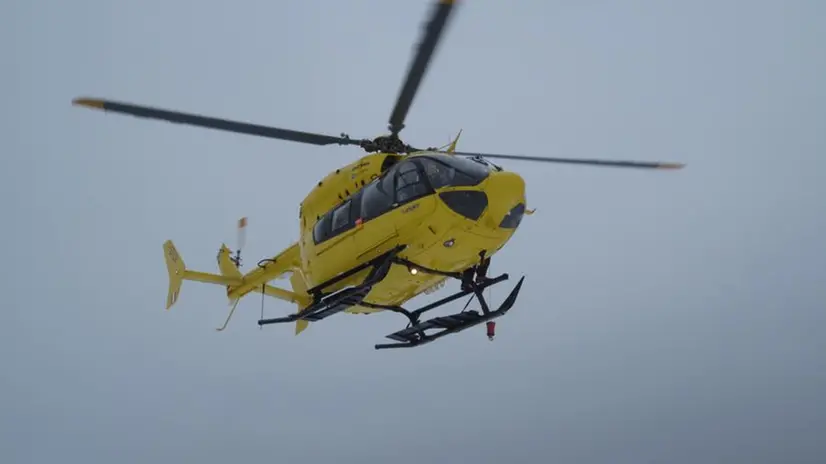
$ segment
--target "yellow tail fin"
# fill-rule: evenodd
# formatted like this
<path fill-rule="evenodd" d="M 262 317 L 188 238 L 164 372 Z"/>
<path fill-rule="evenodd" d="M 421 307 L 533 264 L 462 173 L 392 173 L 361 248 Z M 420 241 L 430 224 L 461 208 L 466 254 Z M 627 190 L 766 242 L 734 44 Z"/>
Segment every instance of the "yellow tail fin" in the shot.
<path fill-rule="evenodd" d="M 177 301 L 186 270 L 185 264 L 171 240 L 167 240 L 163 245 L 165 256 L 165 261 L 169 276 L 169 283 L 166 307 L 167 311 Z"/>
<path fill-rule="evenodd" d="M 221 246 L 217 259 L 220 275 L 186 269 L 185 263 L 171 240 L 167 240 L 163 245 L 165 259 L 169 280 L 166 309 L 170 309 L 178 300 L 183 281 L 188 280 L 224 286 L 232 308 L 226 323 L 218 330 L 224 330 L 240 299 L 252 292 L 262 292 L 268 296 L 295 303 L 300 312 L 312 303 L 312 297 L 307 294 L 307 285 L 300 267 L 300 251 L 298 243 L 294 243 L 272 258 L 267 260 L 268 264 L 256 268 L 244 275 L 232 259 L 231 251 L 225 245 Z M 292 287 L 292 291 L 269 285 L 268 282 L 288 273 L 292 273 L 290 280 Z M 300 333 L 308 327 L 308 321 L 297 321 L 296 334 Z"/>
<path fill-rule="evenodd" d="M 242 276 L 240 272 L 230 260 L 229 267 L 221 264 L 222 256 L 219 256 L 219 266 L 221 267 L 222 275 L 208 273 L 188 270 L 182 258 L 171 240 L 167 240 L 163 246 L 166 265 L 169 277 L 169 284 L 167 297 L 166 310 L 170 309 L 177 301 L 179 297 L 182 284 L 184 280 L 197 281 L 225 286 L 229 289 L 231 286 L 240 284 L 242 280 Z"/>
<path fill-rule="evenodd" d="M 218 262 L 219 270 L 223 276 L 241 279 L 242 278 L 242 274 L 231 258 L 231 250 L 223 243 L 219 251 Z"/>

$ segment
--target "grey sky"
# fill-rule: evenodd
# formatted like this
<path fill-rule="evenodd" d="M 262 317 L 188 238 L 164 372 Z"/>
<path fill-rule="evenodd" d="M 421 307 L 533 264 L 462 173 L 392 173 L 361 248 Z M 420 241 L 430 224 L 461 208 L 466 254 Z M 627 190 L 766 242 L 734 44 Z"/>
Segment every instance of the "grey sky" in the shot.
<path fill-rule="evenodd" d="M 160 244 L 171 237 L 190 268 L 213 271 L 219 244 L 233 245 L 235 220 L 249 215 L 247 264 L 276 252 L 297 238 L 297 204 L 321 176 L 361 155 L 353 148 L 318 148 L 105 114 L 69 106 L 73 96 L 92 95 L 301 129 L 363 137 L 382 133 L 430 3 L 353 0 L 313 2 L 144 0 L 140 2 L 11 0 L 0 5 L 0 45 L 6 64 L 2 88 L 0 182 L 6 253 L 3 284 L 7 313 L 0 327 L 0 454 L 3 462 L 229 462 L 421 462 L 504 462 L 636 463 L 822 462 L 826 453 L 826 315 L 826 235 L 824 42 L 822 1 L 464 1 L 412 108 L 404 134 L 411 144 L 439 145 L 464 128 L 460 149 L 544 155 L 681 161 L 689 165 L 683 172 L 652 172 L 503 162 L 526 177 L 530 206 L 539 208 L 494 261 L 491 271 L 528 275 L 518 306 L 498 324 L 498 339 L 490 344 L 482 327 L 419 349 L 377 352 L 371 347 L 405 322 L 394 315 L 336 317 L 293 337 L 291 327 L 256 328 L 261 300 L 245 299 L 227 331 L 215 333 L 227 311 L 223 288 L 186 282 L 176 308 L 163 312 L 167 281 Z M 267 300 L 266 314 L 287 314 L 293 307 Z M 492 292 L 498 303 L 508 290 L 501 285 Z"/>

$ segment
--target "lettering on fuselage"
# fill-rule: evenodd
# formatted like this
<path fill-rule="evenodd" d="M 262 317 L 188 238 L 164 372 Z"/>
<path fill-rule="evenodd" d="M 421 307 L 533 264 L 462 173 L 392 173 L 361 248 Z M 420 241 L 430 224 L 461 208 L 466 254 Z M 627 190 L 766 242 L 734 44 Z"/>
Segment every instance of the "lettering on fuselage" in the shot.
<path fill-rule="evenodd" d="M 307 195 L 302 202 L 301 217 L 307 217 L 308 221 L 301 221 L 302 229 L 312 227 L 317 219 L 331 209 L 341 204 L 354 194 L 381 176 L 381 168 L 385 167 L 387 155 L 383 154 L 371 154 L 363 159 L 355 161 L 351 164 L 331 172 L 320 181 Z"/>
<path fill-rule="evenodd" d="M 410 212 L 413 211 L 419 207 L 420 203 L 414 203 L 402 209 L 402 213 L 405 214 Z"/>
<path fill-rule="evenodd" d="M 362 161 L 354 166 L 351 170 L 352 174 L 351 175 L 351 180 L 356 179 L 361 174 L 369 168 L 370 164 L 370 163 L 366 161 Z"/>
<path fill-rule="evenodd" d="M 364 169 L 365 168 L 370 166 L 370 163 L 366 161 L 362 161 L 357 164 L 354 165 L 351 170 L 353 172 L 359 171 L 363 171 Z"/>

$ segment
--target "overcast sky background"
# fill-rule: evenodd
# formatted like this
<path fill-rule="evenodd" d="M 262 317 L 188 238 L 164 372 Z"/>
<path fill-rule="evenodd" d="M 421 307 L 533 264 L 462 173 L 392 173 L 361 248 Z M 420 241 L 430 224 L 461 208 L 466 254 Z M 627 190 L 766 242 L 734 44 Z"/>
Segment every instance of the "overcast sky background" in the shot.
<path fill-rule="evenodd" d="M 4 64 L 0 89 L 0 174 L 5 312 L 0 328 L 0 459 L 4 462 L 377 462 L 500 462 L 625 463 L 822 462 L 826 457 L 826 244 L 826 116 L 824 2 L 815 0 L 592 1 L 465 1 L 460 7 L 410 113 L 404 135 L 411 145 L 442 145 L 463 128 L 460 149 L 540 155 L 676 161 L 688 163 L 684 171 L 645 171 L 503 162 L 526 178 L 530 207 L 538 208 L 494 261 L 490 272 L 528 275 L 517 307 L 498 323 L 498 339 L 489 343 L 482 326 L 422 348 L 375 352 L 372 346 L 406 323 L 397 315 L 336 316 L 294 338 L 292 326 L 257 328 L 260 298 L 245 299 L 225 333 L 214 332 L 227 315 L 224 288 L 187 282 L 175 309 L 164 312 L 167 283 L 161 244 L 173 238 L 188 267 L 213 272 L 219 244 L 234 246 L 236 220 L 248 215 L 247 268 L 298 239 L 297 205 L 318 179 L 362 154 L 355 148 L 305 146 L 96 112 L 69 105 L 74 96 L 98 96 L 310 131 L 366 137 L 382 134 L 429 6 L 428 1 L 330 0 L 317 2 L 144 0 L 139 2 L 91 0 L 10 0 L 0 4 L 0 46 Z M 293 306 L 269 299 L 266 315 L 292 313 Z M 515 280 L 492 290 L 498 305 Z"/>

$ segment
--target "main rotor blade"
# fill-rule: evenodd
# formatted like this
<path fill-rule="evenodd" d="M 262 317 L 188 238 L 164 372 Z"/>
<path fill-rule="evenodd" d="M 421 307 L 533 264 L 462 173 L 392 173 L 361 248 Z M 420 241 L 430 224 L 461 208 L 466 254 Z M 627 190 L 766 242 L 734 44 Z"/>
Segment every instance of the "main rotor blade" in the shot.
<path fill-rule="evenodd" d="M 484 158 L 499 159 L 505 159 L 544 162 L 601 166 L 612 167 L 640 168 L 659 169 L 680 169 L 684 167 L 683 163 L 660 162 L 648 162 L 617 160 L 586 159 L 572 158 L 553 158 L 515 155 L 495 154 L 460 152 L 453 152 L 453 155 L 472 156 L 480 156 Z M 444 150 L 439 153 L 449 153 Z"/>
<path fill-rule="evenodd" d="M 389 129 L 394 137 L 404 128 L 404 121 L 436 48 L 442 35 L 454 5 L 455 0 L 440 0 L 434 6 L 423 37 L 420 43 L 416 54 L 411 62 L 406 78 L 398 96 L 396 104 L 392 111 L 389 121 Z"/>
<path fill-rule="evenodd" d="M 173 111 L 121 102 L 91 98 L 77 98 L 73 100 L 73 104 L 101 110 L 127 114 L 138 117 L 160 120 L 232 132 L 317 145 L 328 145 L 332 144 L 349 145 L 360 145 L 363 141 L 346 138 L 284 129 L 204 116 Z"/>

